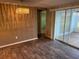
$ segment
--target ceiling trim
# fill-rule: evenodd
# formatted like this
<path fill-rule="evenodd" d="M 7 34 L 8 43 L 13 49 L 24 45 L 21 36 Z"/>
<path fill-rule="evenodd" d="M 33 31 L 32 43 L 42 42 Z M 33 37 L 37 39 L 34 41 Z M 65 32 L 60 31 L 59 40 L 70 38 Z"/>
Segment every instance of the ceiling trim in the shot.
<path fill-rule="evenodd" d="M 22 2 L 23 3 L 11 2 L 0 2 L 0 4 L 5 4 L 16 5 L 22 7 L 20 6 L 24 7 L 31 8 L 43 9 L 48 9 L 46 7 L 42 7 L 30 6 Z"/>
<path fill-rule="evenodd" d="M 54 6 L 49 9 L 55 10 L 54 9 L 58 10 L 59 9 L 68 9 L 79 8 L 79 2 L 74 2 L 76 3 L 69 3 L 57 6 Z"/>

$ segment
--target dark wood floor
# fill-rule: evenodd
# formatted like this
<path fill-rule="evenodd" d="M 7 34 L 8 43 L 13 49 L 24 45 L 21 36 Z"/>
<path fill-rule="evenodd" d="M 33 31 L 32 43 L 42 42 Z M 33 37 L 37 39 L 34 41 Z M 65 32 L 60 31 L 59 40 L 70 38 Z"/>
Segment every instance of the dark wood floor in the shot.
<path fill-rule="evenodd" d="M 13 46 L 0 49 L 0 59 L 79 59 L 79 50 L 77 50 L 73 48 L 63 44 L 57 41 L 55 41 L 44 39 L 40 39 L 30 42 L 16 45 Z"/>

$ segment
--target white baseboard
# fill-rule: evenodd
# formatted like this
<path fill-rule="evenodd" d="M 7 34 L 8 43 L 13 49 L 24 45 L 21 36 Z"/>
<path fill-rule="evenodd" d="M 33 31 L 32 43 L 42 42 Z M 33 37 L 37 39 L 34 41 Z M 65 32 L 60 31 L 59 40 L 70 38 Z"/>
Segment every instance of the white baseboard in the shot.
<path fill-rule="evenodd" d="M 13 43 L 1 46 L 0 47 L 1 48 L 2 48 L 14 45 L 26 42 L 28 42 L 33 40 L 37 40 L 39 38 L 31 38 L 33 39 L 29 39 L 22 41 Z"/>

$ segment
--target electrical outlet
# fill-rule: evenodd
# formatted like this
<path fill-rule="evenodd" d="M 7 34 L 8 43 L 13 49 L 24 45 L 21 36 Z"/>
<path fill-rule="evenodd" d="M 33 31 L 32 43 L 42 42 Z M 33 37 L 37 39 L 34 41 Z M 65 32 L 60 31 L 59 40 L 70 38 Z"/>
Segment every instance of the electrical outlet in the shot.
<path fill-rule="evenodd" d="M 18 39 L 18 36 L 16 36 L 16 39 Z"/>

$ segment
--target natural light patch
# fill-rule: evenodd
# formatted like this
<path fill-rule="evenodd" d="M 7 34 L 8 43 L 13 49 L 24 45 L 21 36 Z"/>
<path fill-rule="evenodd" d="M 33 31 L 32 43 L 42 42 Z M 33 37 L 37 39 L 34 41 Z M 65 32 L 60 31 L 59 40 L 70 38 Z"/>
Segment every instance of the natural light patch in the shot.
<path fill-rule="evenodd" d="M 17 14 L 29 14 L 29 8 L 17 8 L 16 11 Z"/>

